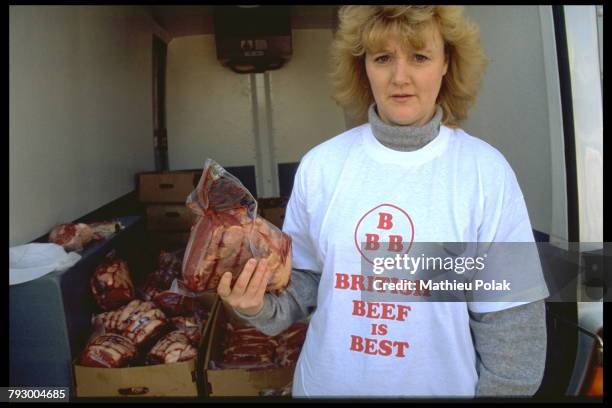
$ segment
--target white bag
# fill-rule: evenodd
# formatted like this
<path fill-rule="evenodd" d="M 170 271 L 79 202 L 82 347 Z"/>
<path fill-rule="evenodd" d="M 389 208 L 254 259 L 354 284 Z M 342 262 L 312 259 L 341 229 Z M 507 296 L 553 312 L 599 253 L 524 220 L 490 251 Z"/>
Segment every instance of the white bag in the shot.
<path fill-rule="evenodd" d="M 71 267 L 79 261 L 82 256 L 75 252 L 67 253 L 60 245 L 49 243 L 32 243 L 9 248 L 9 285 L 15 285 L 36 279 L 54 271 L 64 271 Z"/>

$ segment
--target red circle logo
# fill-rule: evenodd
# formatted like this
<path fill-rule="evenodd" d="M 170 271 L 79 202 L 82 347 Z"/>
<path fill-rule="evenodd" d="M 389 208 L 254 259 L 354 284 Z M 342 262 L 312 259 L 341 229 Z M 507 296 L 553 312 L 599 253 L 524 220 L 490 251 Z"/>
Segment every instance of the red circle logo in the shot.
<path fill-rule="evenodd" d="M 354 234 L 354 241 L 357 249 L 363 258 L 371 264 L 374 264 L 370 257 L 375 251 L 385 250 L 389 253 L 407 254 L 411 248 L 414 238 L 414 226 L 410 217 L 406 211 L 396 205 L 384 203 L 377 206 L 365 213 L 357 223 Z"/>

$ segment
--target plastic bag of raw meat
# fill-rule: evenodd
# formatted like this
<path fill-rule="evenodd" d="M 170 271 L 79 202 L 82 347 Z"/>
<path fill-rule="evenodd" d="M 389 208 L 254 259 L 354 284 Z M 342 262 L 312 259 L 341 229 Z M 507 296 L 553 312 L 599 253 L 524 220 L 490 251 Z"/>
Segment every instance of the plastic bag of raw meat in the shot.
<path fill-rule="evenodd" d="M 79 361 L 81 365 L 91 367 L 114 368 L 124 367 L 137 356 L 137 348 L 132 340 L 122 335 L 116 333 L 108 332 L 101 321 L 94 321 L 93 332 L 88 341 L 88 342 L 80 356 Z"/>
<path fill-rule="evenodd" d="M 147 300 L 153 300 L 156 295 L 170 288 L 174 280 L 182 277 L 182 266 L 183 250 L 173 252 L 169 252 L 162 249 L 158 259 L 158 266 L 156 270 L 148 275 L 142 287 L 138 288 L 137 292 L 142 299 Z"/>
<path fill-rule="evenodd" d="M 115 309 L 126 304 L 135 298 L 135 290 L 131 278 L 127 262 L 117 257 L 114 250 L 107 254 L 102 263 L 97 266 L 90 280 L 90 288 L 96 302 L 103 310 L 107 311 Z"/>
<path fill-rule="evenodd" d="M 105 312 L 92 317 L 92 322 L 93 326 L 102 325 L 107 332 L 120 334 L 129 339 L 139 348 L 145 348 L 151 343 L 155 341 L 167 331 L 168 320 L 162 310 L 156 307 L 155 303 L 148 301 L 144 302 L 138 299 L 135 299 L 116 310 Z"/>
<path fill-rule="evenodd" d="M 177 316 L 170 318 L 171 323 L 174 328 L 183 332 L 195 346 L 199 346 L 201 339 L 202 331 L 209 317 L 209 312 L 202 311 L 190 316 Z"/>
<path fill-rule="evenodd" d="M 200 310 L 205 309 L 201 299 L 202 295 L 196 293 L 190 292 L 180 280 L 175 279 L 170 288 L 157 294 L 152 300 L 167 316 L 178 316 L 193 315 Z"/>
<path fill-rule="evenodd" d="M 49 242 L 60 245 L 67 251 L 80 251 L 90 242 L 94 239 L 94 231 L 89 225 L 82 223 L 73 224 L 71 223 L 57 224 L 49 233 Z"/>
<path fill-rule="evenodd" d="M 226 328 L 226 334 L 222 361 L 215 362 L 216 367 L 225 369 L 238 368 L 253 370 L 260 370 L 276 367 L 275 360 L 275 351 L 278 346 L 278 342 L 275 337 L 266 335 L 254 327 L 240 326 L 231 323 L 227 323 Z"/>
<path fill-rule="evenodd" d="M 167 334 L 158 341 L 147 354 L 146 359 L 146 364 L 150 365 L 161 364 L 166 364 L 187 361 L 196 358 L 198 353 L 197 344 L 193 344 L 191 340 L 187 334 L 180 330 L 176 330 Z"/>
<path fill-rule="evenodd" d="M 266 290 L 279 292 L 285 289 L 289 282 L 291 270 L 291 238 L 272 224 L 257 215 L 257 201 L 243 184 L 212 159 L 207 159 L 199 182 L 195 190 L 187 197 L 186 205 L 196 214 L 197 219 L 191 230 L 190 236 L 183 260 L 183 279 L 187 287 L 192 291 L 199 292 L 216 289 L 223 273 L 230 271 L 233 275 L 232 286 L 249 258 L 267 259 L 268 265 L 273 271 L 273 275 Z"/>

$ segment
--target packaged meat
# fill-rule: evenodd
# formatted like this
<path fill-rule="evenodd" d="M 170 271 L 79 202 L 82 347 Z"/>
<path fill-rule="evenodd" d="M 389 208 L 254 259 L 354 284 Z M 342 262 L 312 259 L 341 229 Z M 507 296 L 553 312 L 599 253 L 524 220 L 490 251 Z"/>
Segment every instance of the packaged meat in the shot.
<path fill-rule="evenodd" d="M 81 365 L 91 367 L 117 368 L 126 366 L 137 354 L 137 349 L 135 344 L 129 339 L 116 333 L 107 333 L 104 330 L 95 332 L 88 342 L 80 357 L 79 361 Z"/>
<path fill-rule="evenodd" d="M 181 273 L 182 261 L 182 255 L 185 250 L 180 250 L 172 252 L 161 250 L 158 260 L 158 268 L 161 270 L 167 270 L 169 275 L 174 277 L 166 282 L 172 283 L 175 277 L 179 277 Z"/>
<path fill-rule="evenodd" d="M 279 334 L 276 338 L 279 345 L 276 350 L 275 361 L 278 366 L 283 367 L 289 367 L 296 364 L 302 347 L 305 340 L 307 329 L 307 324 L 300 322 L 294 324 L 285 331 Z"/>
<path fill-rule="evenodd" d="M 267 259 L 269 268 L 274 272 L 266 290 L 280 292 L 288 285 L 291 271 L 291 239 L 272 224 L 257 215 L 257 202 L 248 190 L 232 175 L 211 159 L 207 159 L 198 186 L 188 197 L 186 204 L 198 216 L 191 230 L 189 241 L 184 255 L 182 271 L 183 279 L 188 288 L 196 292 L 215 290 L 223 274 L 228 271 L 232 273 L 234 283 L 249 258 Z"/>
<path fill-rule="evenodd" d="M 276 336 L 267 336 L 252 326 L 240 325 L 231 322 L 226 324 L 226 331 L 222 361 L 211 362 L 209 369 L 220 369 L 239 368 L 252 370 L 274 368 L 292 367 L 296 364 L 304 342 L 307 330 L 307 324 L 303 322 L 297 322 L 283 332 Z"/>
<path fill-rule="evenodd" d="M 49 233 L 49 242 L 60 245 L 67 251 L 80 251 L 90 242 L 94 239 L 94 233 L 90 226 L 83 223 L 73 224 L 71 223 L 57 224 Z"/>
<path fill-rule="evenodd" d="M 301 347 L 304 343 L 308 327 L 306 323 L 301 322 L 297 322 L 283 332 L 276 336 L 280 346 L 281 345 L 284 345 L 288 347 Z"/>
<path fill-rule="evenodd" d="M 120 221 L 114 220 L 110 221 L 103 221 L 91 223 L 90 222 L 89 226 L 92 230 L 93 234 L 93 239 L 99 240 L 101 239 L 105 239 L 118 232 L 125 228 Z"/>
<path fill-rule="evenodd" d="M 131 301 L 135 296 L 135 290 L 130 275 L 127 263 L 123 260 L 116 257 L 111 253 L 95 270 L 91 278 L 90 283 L 91 290 L 95 300 L 101 309 L 108 311 L 115 309 Z"/>
<path fill-rule="evenodd" d="M 163 292 L 163 290 L 158 288 L 150 283 L 151 282 L 146 282 L 144 288 L 142 289 L 138 289 L 139 297 L 146 301 L 153 301 L 153 300 L 159 293 Z"/>
<path fill-rule="evenodd" d="M 218 368 L 224 368 L 263 369 L 276 367 L 275 361 L 275 350 L 278 345 L 277 340 L 272 336 L 268 336 L 260 332 L 253 327 L 238 327 L 231 323 L 227 323 L 226 331 L 225 346 L 223 354 L 223 361 L 217 363 Z"/>
<path fill-rule="evenodd" d="M 153 302 L 146 302 L 136 299 L 130 302 L 126 305 L 116 310 L 102 313 L 94 317 L 93 321 L 94 325 L 100 324 L 104 327 L 106 331 L 120 334 L 133 341 L 136 346 L 140 347 L 150 343 L 157 339 L 165 331 L 168 322 L 166 316 L 161 310 L 157 308 Z"/>
<path fill-rule="evenodd" d="M 180 330 L 176 330 L 167 334 L 156 343 L 149 352 L 146 360 L 147 364 L 165 364 L 186 361 L 193 359 L 197 357 L 197 349 L 186 334 Z"/>
<path fill-rule="evenodd" d="M 170 319 L 172 324 L 176 329 L 181 331 L 186 334 L 192 343 L 197 346 L 200 342 L 203 328 L 206 324 L 208 316 L 206 314 L 202 317 L 198 314 L 191 316 L 175 316 Z"/>
<path fill-rule="evenodd" d="M 177 279 L 175 279 L 170 289 L 160 292 L 153 298 L 153 302 L 164 311 L 167 315 L 172 316 L 191 315 L 197 313 L 195 312 L 204 307 L 200 300 L 199 295 L 188 290 L 182 282 Z"/>
<path fill-rule="evenodd" d="M 183 251 L 169 252 L 162 250 L 161 249 L 158 261 L 158 266 L 156 270 L 148 275 L 141 289 L 139 289 L 140 296 L 146 300 L 153 300 L 156 295 L 170 288 L 174 280 L 181 277 L 182 257 L 181 255 Z"/>

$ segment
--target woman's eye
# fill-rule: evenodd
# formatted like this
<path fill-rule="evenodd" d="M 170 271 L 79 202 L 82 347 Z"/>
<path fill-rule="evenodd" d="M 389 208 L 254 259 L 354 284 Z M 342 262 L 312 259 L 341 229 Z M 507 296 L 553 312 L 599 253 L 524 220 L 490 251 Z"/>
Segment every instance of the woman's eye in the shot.
<path fill-rule="evenodd" d="M 421 54 L 416 54 L 414 55 L 415 61 L 420 62 L 424 62 L 428 60 L 428 57 L 425 56 Z"/>
<path fill-rule="evenodd" d="M 387 55 L 383 55 L 375 58 L 374 61 L 377 63 L 384 63 L 389 61 L 390 57 Z"/>

